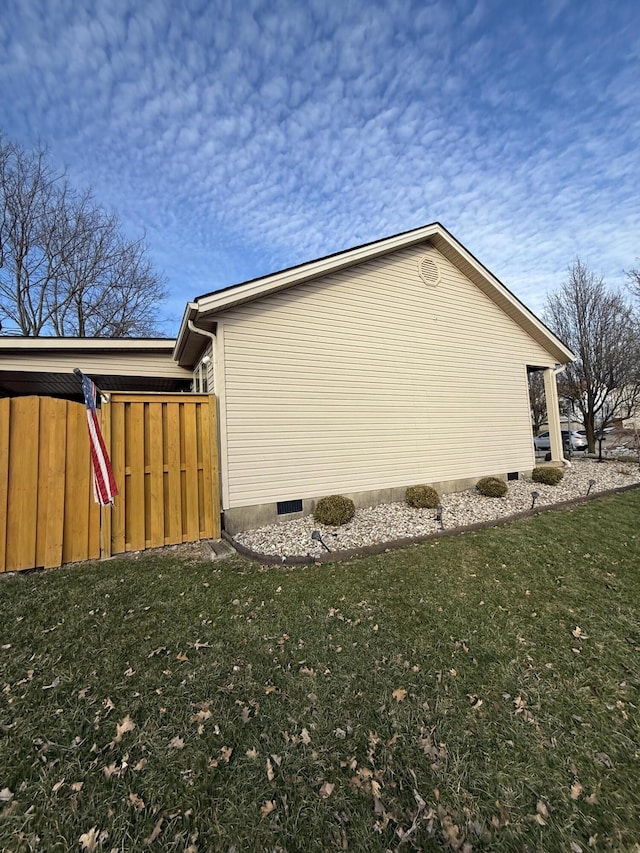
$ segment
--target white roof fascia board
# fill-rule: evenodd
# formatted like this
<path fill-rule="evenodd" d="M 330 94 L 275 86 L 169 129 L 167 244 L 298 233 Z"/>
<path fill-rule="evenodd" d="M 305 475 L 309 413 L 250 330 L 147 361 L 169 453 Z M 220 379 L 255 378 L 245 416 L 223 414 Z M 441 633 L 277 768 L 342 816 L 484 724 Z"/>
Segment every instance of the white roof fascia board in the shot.
<path fill-rule="evenodd" d="M 440 232 L 438 236 L 451 246 L 459 256 L 472 266 L 488 283 L 496 293 L 501 295 L 510 305 L 516 314 L 520 315 L 533 325 L 539 334 L 546 339 L 565 356 L 566 363 L 575 361 L 575 356 L 550 329 L 549 329 L 513 294 L 461 244 L 448 232 Z M 437 241 L 433 243 L 438 249 Z"/>
<path fill-rule="evenodd" d="M 175 339 L 164 338 L 152 339 L 119 339 L 40 337 L 0 337 L 0 350 L 29 351 L 67 351 L 71 352 L 80 351 L 86 351 L 93 352 L 102 350 L 111 352 L 116 351 L 128 352 L 163 351 L 172 351 L 175 345 Z"/>
<path fill-rule="evenodd" d="M 456 254 L 458 259 L 467 263 L 480 277 L 487 286 L 489 296 L 499 304 L 502 300 L 509 308 L 508 314 L 530 334 L 533 330 L 546 348 L 562 363 L 575 361 L 575 356 L 543 323 L 438 222 L 342 252 L 217 292 L 205 295 L 188 304 L 178 336 L 174 358 L 178 359 L 183 350 L 189 334 L 187 320 L 199 315 L 214 315 L 226 309 L 264 296 L 412 245 L 431 240 L 436 249 L 445 244 Z"/>
<path fill-rule="evenodd" d="M 227 290 L 202 296 L 194 303 L 201 314 L 210 314 L 244 302 L 251 301 L 260 297 L 377 257 L 407 246 L 427 240 L 440 230 L 432 225 L 349 250 L 314 261 L 243 284 L 237 285 Z"/>
<path fill-rule="evenodd" d="M 198 304 L 195 302 L 188 302 L 185 308 L 181 322 L 180 328 L 176 339 L 173 354 L 174 361 L 179 362 L 181 357 L 189 334 L 189 330 L 188 326 L 189 320 L 193 321 L 198 316 Z"/>

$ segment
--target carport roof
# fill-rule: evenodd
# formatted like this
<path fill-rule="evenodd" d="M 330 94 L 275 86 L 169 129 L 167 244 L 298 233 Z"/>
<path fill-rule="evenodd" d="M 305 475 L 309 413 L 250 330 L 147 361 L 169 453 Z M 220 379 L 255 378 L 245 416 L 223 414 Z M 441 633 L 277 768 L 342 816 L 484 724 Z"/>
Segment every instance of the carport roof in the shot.
<path fill-rule="evenodd" d="M 0 342 L 0 396 L 46 395 L 70 399 L 81 399 L 80 384 L 72 370 L 77 367 L 90 376 L 99 388 L 106 391 L 128 391 L 171 392 L 189 390 L 192 377 L 191 372 L 177 365 L 171 356 L 176 342 L 172 339 L 114 339 L 1 337 Z"/>

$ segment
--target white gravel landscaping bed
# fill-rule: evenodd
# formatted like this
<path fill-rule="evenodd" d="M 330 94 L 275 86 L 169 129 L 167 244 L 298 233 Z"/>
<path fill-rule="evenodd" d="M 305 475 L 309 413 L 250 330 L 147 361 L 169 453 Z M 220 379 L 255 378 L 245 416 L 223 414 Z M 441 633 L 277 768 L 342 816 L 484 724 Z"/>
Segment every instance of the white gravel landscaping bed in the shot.
<path fill-rule="evenodd" d="M 406 538 L 418 537 L 437 532 L 439 528 L 434 510 L 412 508 L 401 502 L 359 509 L 350 523 L 340 527 L 328 527 L 315 522 L 312 516 L 301 518 L 242 532 L 235 536 L 236 541 L 257 553 L 284 557 L 295 556 L 319 556 L 325 551 L 320 543 L 311 539 L 311 531 L 318 530 L 331 551 L 339 551 Z M 536 506 L 550 505 L 586 495 L 590 479 L 595 481 L 591 489 L 591 494 L 625 486 L 640 482 L 640 465 L 632 463 L 606 462 L 578 459 L 566 470 L 563 480 L 556 486 L 548 486 L 525 479 L 508 482 L 509 492 L 504 498 L 490 498 L 479 495 L 475 489 L 441 496 L 443 524 L 446 529 L 503 518 L 532 508 L 532 491 L 538 491 Z"/>

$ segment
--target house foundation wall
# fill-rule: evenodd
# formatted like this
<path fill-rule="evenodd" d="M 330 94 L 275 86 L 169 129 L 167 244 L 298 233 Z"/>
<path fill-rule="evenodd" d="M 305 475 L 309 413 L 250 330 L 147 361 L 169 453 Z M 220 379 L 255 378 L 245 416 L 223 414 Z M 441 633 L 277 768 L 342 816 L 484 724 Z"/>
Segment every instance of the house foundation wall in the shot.
<path fill-rule="evenodd" d="M 278 515 L 276 502 L 225 509 L 223 515 L 223 527 L 232 536 L 243 531 L 304 517 L 312 514 L 318 500 L 323 496 L 319 496 L 302 500 L 303 511 Z M 412 483 L 405 486 L 344 494 L 352 499 L 357 509 L 404 501 L 406 489 Z M 475 477 L 427 483 L 441 494 L 447 494 L 464 491 L 473 488 L 480 478 Z M 498 477 L 506 481 L 507 475 L 504 471 L 486 475 Z M 531 471 L 519 472 L 519 477 L 530 475 Z"/>

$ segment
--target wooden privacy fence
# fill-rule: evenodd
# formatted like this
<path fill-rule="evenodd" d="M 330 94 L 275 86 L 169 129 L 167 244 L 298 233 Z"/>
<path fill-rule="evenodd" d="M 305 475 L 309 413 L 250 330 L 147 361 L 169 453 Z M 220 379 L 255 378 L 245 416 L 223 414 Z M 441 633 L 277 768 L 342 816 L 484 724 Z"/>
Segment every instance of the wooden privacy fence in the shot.
<path fill-rule="evenodd" d="M 84 405 L 51 398 L 26 397 L 0 400 L 0 571 L 59 566 L 63 563 L 109 556 L 117 553 L 220 536 L 220 514 L 216 410 L 215 397 L 196 394 L 112 394 L 101 410 L 102 431 L 112 460 L 118 491 L 114 508 L 101 508 L 94 503 L 85 409 Z"/>
<path fill-rule="evenodd" d="M 84 405 L 51 398 L 24 397 L 0 400 L 0 568 L 5 571 L 33 568 L 38 566 L 53 567 L 67 562 L 100 557 L 100 508 L 93 500 L 86 412 Z"/>
<path fill-rule="evenodd" d="M 115 509 L 103 511 L 103 520 L 111 554 L 220 536 L 220 512 L 216 412 L 215 397 L 198 394 L 173 394 L 169 395 L 112 393 L 109 401 L 101 409 L 103 435 L 110 454 L 119 495 L 115 500 Z"/>

